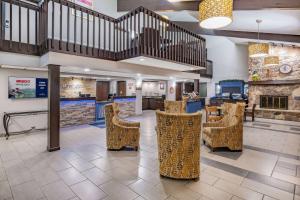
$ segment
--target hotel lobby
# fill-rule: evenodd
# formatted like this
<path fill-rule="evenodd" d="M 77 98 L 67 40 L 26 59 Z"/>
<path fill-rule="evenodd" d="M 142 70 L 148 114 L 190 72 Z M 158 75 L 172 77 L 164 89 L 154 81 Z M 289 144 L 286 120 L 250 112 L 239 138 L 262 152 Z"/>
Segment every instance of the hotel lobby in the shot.
<path fill-rule="evenodd" d="M 3 120 L 0 124 L 0 200 L 300 200 L 300 3 L 296 0 L 248 1 L 242 0 L 79 0 L 0 0 L 0 116 Z"/>

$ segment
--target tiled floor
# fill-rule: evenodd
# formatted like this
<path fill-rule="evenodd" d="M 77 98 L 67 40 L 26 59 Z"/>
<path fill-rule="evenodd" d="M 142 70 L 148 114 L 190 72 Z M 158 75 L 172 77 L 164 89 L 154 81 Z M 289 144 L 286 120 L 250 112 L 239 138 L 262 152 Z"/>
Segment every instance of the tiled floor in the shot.
<path fill-rule="evenodd" d="M 245 147 L 242 153 L 221 151 L 212 153 L 205 145 L 201 147 L 201 176 L 199 181 L 178 181 L 159 177 L 158 168 L 156 134 L 154 130 L 155 114 L 151 111 L 146 111 L 143 115 L 131 119 L 141 122 L 141 144 L 139 152 L 131 151 L 116 151 L 110 152 L 106 151 L 105 129 L 92 126 L 84 126 L 73 128 L 66 128 L 61 131 L 61 151 L 50 153 L 45 151 L 46 143 L 46 132 L 41 132 L 28 135 L 14 136 L 7 141 L 2 138 L 0 140 L 0 200 L 36 200 L 46 199 L 51 200 L 103 199 L 108 200 L 141 200 L 145 199 L 154 200 L 164 199 L 169 200 L 238 200 L 243 199 L 256 200 L 271 200 L 275 199 L 290 200 L 300 200 L 300 134 L 298 130 L 300 123 L 287 122 L 259 119 L 254 123 L 246 121 L 244 131 L 244 141 Z"/>

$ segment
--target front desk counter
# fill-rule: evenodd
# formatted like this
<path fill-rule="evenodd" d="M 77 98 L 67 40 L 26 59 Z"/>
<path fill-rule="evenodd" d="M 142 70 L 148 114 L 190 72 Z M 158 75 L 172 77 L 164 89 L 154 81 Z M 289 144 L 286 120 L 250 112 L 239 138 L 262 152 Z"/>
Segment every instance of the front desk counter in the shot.
<path fill-rule="evenodd" d="M 90 97 L 86 98 L 61 98 L 60 101 L 60 126 L 63 127 L 73 126 L 87 124 L 93 123 L 95 120 L 95 106 L 96 102 L 95 97 Z"/>
<path fill-rule="evenodd" d="M 160 96 L 151 96 L 153 97 L 147 96 L 143 96 L 142 101 L 142 109 L 145 110 L 164 110 L 164 101 L 166 99 Z"/>

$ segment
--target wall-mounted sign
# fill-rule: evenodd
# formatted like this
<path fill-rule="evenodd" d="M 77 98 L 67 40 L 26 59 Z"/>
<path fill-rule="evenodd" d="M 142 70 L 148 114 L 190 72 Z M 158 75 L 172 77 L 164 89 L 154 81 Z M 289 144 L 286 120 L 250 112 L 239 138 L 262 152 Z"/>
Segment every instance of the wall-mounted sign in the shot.
<path fill-rule="evenodd" d="M 175 91 L 174 87 L 170 87 L 169 92 L 170 90 L 170 94 L 173 94 Z"/>
<path fill-rule="evenodd" d="M 37 78 L 36 81 L 36 98 L 47 98 L 48 96 L 48 79 L 44 78 Z"/>
<path fill-rule="evenodd" d="M 292 71 L 292 67 L 289 65 L 285 64 L 281 66 L 279 70 L 281 73 L 286 74 L 290 73 Z"/>
<path fill-rule="evenodd" d="M 8 98 L 13 99 L 35 98 L 47 98 L 48 96 L 48 80 L 44 78 L 27 78 L 9 77 L 8 84 Z"/>

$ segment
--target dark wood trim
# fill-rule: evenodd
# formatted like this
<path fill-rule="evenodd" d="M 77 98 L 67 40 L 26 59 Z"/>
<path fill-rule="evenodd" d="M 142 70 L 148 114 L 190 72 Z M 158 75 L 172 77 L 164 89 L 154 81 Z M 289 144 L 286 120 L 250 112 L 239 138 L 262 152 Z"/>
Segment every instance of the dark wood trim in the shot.
<path fill-rule="evenodd" d="M 203 29 L 200 27 L 198 22 L 173 22 L 197 34 L 204 35 L 220 36 L 229 37 L 242 38 L 253 39 L 257 39 L 257 32 L 247 32 L 239 31 L 219 30 L 207 30 Z M 300 35 L 279 34 L 271 33 L 260 33 L 260 39 L 263 40 L 267 40 L 282 41 L 289 42 L 300 43 Z"/>
<path fill-rule="evenodd" d="M 200 85 L 200 81 L 198 79 L 194 79 L 194 91 L 199 93 Z"/>
<path fill-rule="evenodd" d="M 289 85 L 300 84 L 300 80 L 271 80 L 269 81 L 249 81 L 248 84 L 251 85 L 255 86 L 256 85 Z"/>
<path fill-rule="evenodd" d="M 56 65 L 48 65 L 48 76 L 49 84 L 48 82 L 49 87 L 48 102 L 48 136 L 47 140 L 48 142 L 47 149 L 49 152 L 59 150 L 60 148 L 60 66 Z"/>
<path fill-rule="evenodd" d="M 167 0 L 150 0 L 152 1 L 146 0 L 118 0 L 117 5 L 118 12 L 129 11 L 133 9 L 137 6 L 141 6 L 142 5 L 147 8 L 151 10 L 158 11 L 164 11 L 169 10 L 180 11 L 184 10 L 195 11 L 199 11 L 199 4 L 201 0 L 188 1 L 176 2 L 170 2 Z M 251 10 L 274 9 L 281 9 L 285 8 L 286 9 L 290 8 L 291 9 L 295 9 L 300 8 L 300 0 L 270 0 L 266 1 L 262 0 L 234 0 L 234 10 Z"/>

